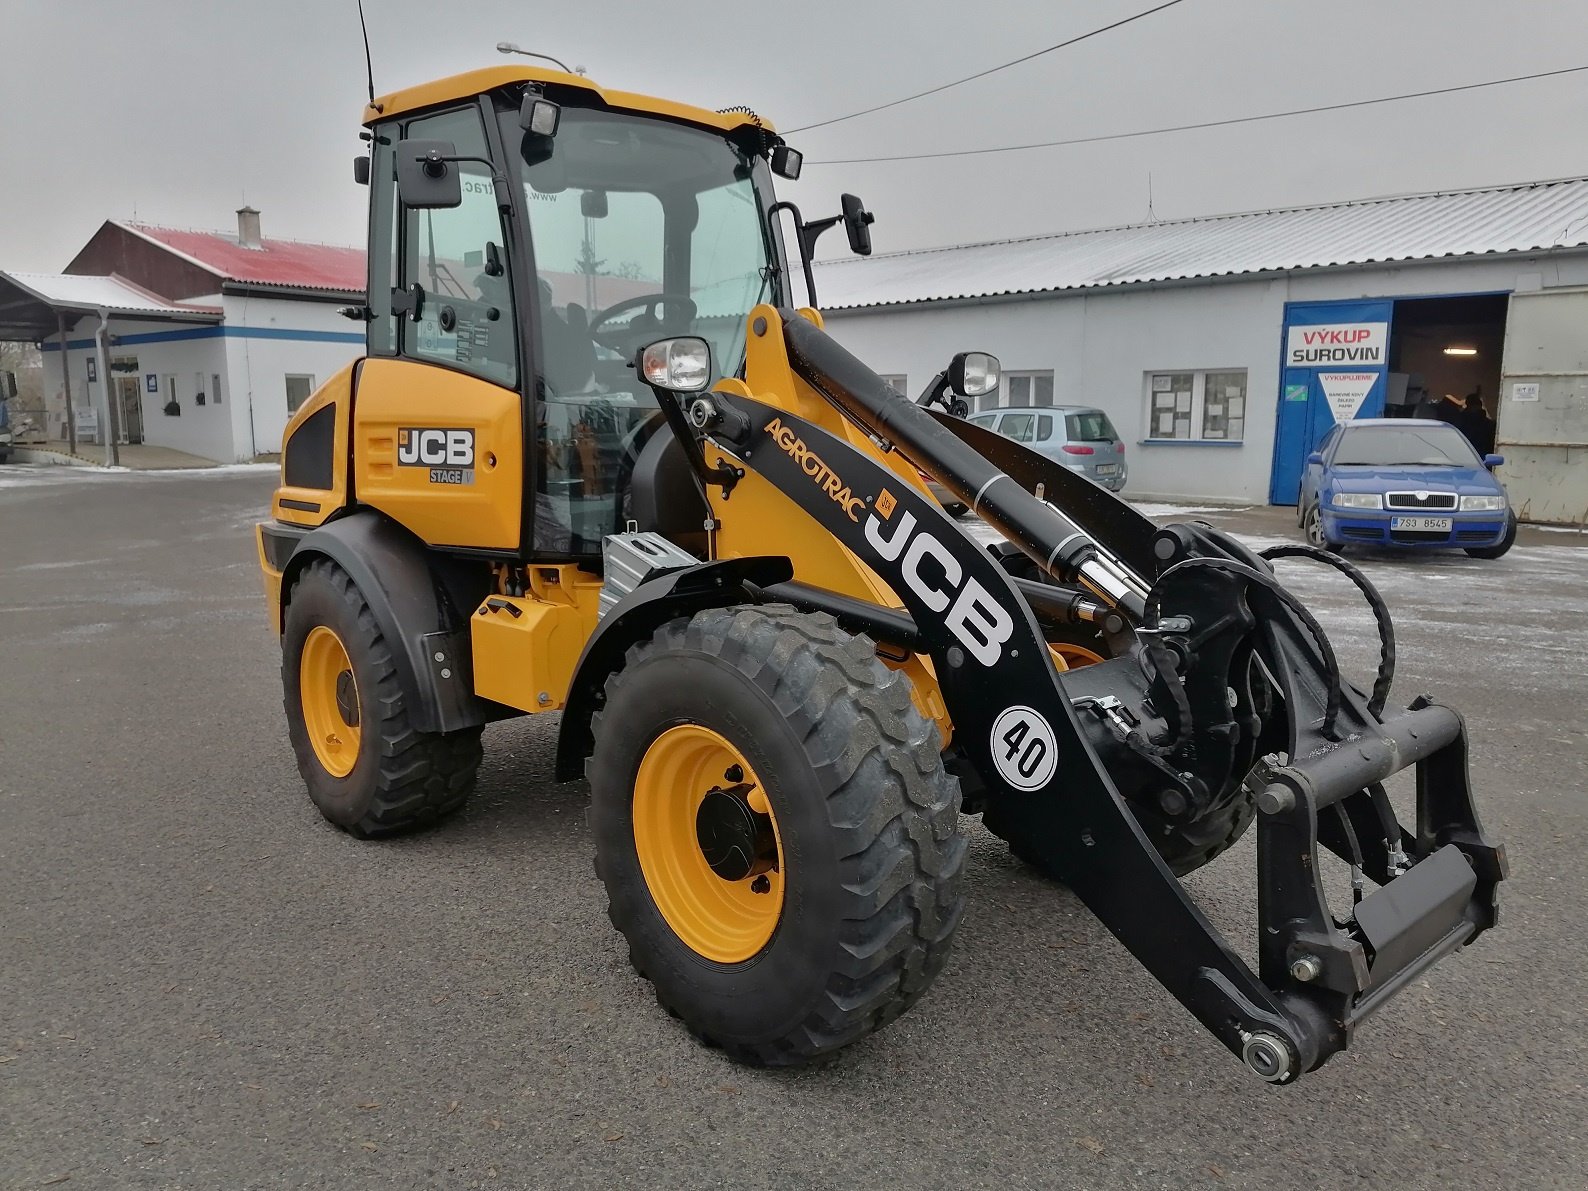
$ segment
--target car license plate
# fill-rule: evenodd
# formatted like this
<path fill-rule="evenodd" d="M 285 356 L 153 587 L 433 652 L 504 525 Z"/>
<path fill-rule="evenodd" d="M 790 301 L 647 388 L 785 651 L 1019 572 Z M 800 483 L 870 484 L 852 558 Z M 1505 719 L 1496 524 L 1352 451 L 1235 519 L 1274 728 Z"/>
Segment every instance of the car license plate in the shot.
<path fill-rule="evenodd" d="M 1112 476 L 1118 474 L 1118 465 L 1111 464 L 1099 465 L 1096 469 L 1097 474 L 1103 476 Z"/>
<path fill-rule="evenodd" d="M 1391 530 L 1434 532 L 1449 532 L 1452 525 L 1452 519 L 1448 517 L 1420 516 L 1394 516 L 1391 520 Z"/>

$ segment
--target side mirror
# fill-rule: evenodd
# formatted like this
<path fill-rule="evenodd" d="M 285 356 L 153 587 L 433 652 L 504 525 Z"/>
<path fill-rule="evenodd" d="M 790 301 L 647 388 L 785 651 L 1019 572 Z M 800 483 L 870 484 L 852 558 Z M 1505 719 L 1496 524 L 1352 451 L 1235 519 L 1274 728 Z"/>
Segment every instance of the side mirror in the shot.
<path fill-rule="evenodd" d="M 1308 454 L 1306 461 L 1308 465 L 1323 465 L 1323 457 L 1321 453 L 1315 451 Z"/>
<path fill-rule="evenodd" d="M 841 195 L 842 216 L 851 249 L 857 255 L 870 256 L 872 249 L 869 227 L 874 221 L 874 216 L 864 209 L 862 200 L 850 193 Z"/>
<path fill-rule="evenodd" d="M 1486 468 L 1491 470 L 1504 464 L 1505 460 L 1504 455 L 1492 454 L 1486 454 L 1483 458 L 1483 464 Z"/>
<path fill-rule="evenodd" d="M 674 393 L 700 392 L 707 388 L 711 379 L 710 347 L 706 340 L 698 337 L 679 337 L 655 341 L 641 348 L 637 354 L 636 367 L 645 382 L 655 388 Z"/>
<path fill-rule="evenodd" d="M 353 165 L 354 182 L 359 185 L 369 185 L 371 173 L 371 160 L 369 155 L 359 155 L 354 158 Z"/>
<path fill-rule="evenodd" d="M 948 370 L 948 381 L 950 390 L 960 397 L 978 397 L 997 390 L 1000 380 L 1000 364 L 996 357 L 986 353 L 976 352 L 964 352 L 954 355 Z"/>
<path fill-rule="evenodd" d="M 452 142 L 436 140 L 404 140 L 396 145 L 396 170 L 399 195 L 404 206 L 413 209 L 442 209 L 459 207 L 462 203 L 461 174 L 455 163 L 445 160 L 457 154 Z"/>

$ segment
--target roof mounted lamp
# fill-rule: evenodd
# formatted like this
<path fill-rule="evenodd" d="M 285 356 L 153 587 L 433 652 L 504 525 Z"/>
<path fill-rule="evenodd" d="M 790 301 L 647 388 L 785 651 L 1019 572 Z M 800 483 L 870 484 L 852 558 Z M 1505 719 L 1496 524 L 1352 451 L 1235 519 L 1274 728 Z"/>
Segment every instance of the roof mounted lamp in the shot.
<path fill-rule="evenodd" d="M 515 43 L 507 41 L 497 42 L 496 51 L 505 54 L 513 54 L 535 58 L 552 63 L 566 73 L 582 76 L 586 75 L 586 68 L 582 65 L 570 68 L 561 61 L 549 55 L 523 49 Z"/>

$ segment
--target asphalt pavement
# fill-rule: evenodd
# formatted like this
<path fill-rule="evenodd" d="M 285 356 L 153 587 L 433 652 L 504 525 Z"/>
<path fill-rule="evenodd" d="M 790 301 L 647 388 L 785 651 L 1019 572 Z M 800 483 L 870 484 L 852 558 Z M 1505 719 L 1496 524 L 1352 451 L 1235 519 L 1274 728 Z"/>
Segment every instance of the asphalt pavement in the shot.
<path fill-rule="evenodd" d="M 1291 1088 L 1262 1085 L 1205 1033 L 1065 890 L 1034 876 L 970 818 L 969 908 L 947 969 L 921 1004 L 888 1029 L 813 1070 L 750 1071 L 696 1044 L 631 971 L 591 869 L 583 784 L 552 782 L 553 715 L 490 726 L 477 794 L 461 815 L 430 833 L 364 844 L 324 824 L 305 797 L 285 735 L 277 643 L 267 626 L 249 526 L 266 506 L 273 472 L 246 468 L 172 476 L 0 468 L 0 1188 L 513 1187 L 1583 1187 L 1588 1176 L 1588 933 L 1588 715 L 1588 552 L 1572 534 L 1528 533 L 1507 558 L 1363 556 L 1398 617 L 1401 701 L 1427 691 L 1467 714 L 1481 813 L 1512 857 L 1500 928 L 1427 974 L 1362 1028 L 1352 1049 Z M 1371 616 L 1336 576 L 1283 565 L 1364 680 L 1375 658 Z M 1188 882 L 1208 913 L 1251 954 L 1254 854 L 1250 838 Z M 1296 535 L 1281 509 L 1208 515 L 1264 544 Z"/>

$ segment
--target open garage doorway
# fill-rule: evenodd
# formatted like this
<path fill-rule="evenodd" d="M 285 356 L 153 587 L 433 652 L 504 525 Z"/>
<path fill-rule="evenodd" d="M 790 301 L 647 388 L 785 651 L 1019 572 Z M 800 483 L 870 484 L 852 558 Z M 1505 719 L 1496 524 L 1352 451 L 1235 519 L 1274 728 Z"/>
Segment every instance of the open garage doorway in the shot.
<path fill-rule="evenodd" d="M 1384 415 L 1430 417 L 1456 424 L 1474 437 L 1483 433 L 1468 406 L 1474 399 L 1482 408 L 1488 424 L 1488 443 L 1475 443 L 1481 454 L 1493 450 L 1492 429 L 1497 415 L 1509 294 L 1502 293 L 1395 300 L 1389 347 L 1389 372 Z"/>

